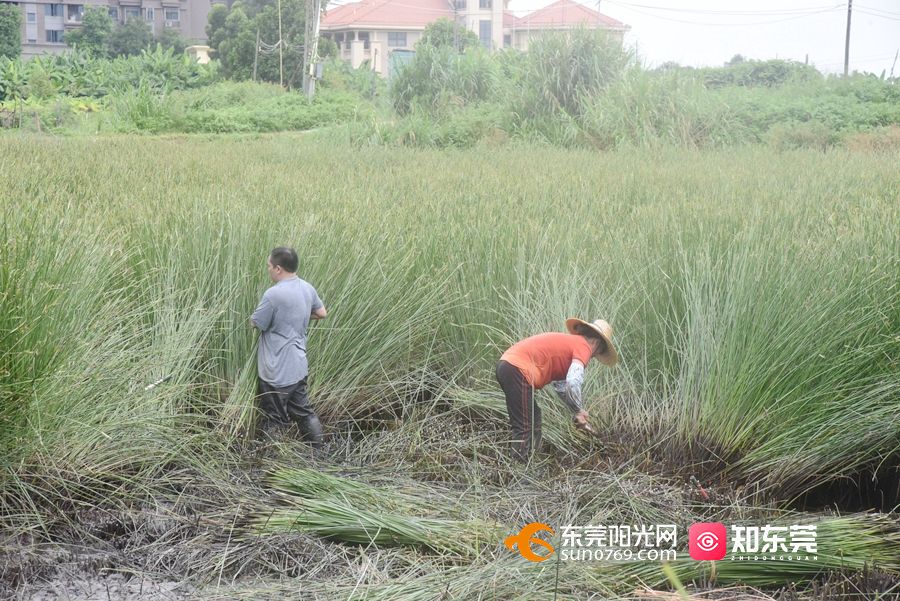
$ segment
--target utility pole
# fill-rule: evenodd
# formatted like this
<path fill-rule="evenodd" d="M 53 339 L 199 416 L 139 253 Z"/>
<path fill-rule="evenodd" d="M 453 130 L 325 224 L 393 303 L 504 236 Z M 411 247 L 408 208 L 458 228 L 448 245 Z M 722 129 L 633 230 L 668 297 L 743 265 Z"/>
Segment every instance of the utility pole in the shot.
<path fill-rule="evenodd" d="M 852 4 L 852 0 L 848 0 L 847 25 L 846 31 L 845 46 L 844 75 L 847 78 L 849 70 L 849 52 L 850 40 L 851 24 Z"/>
<path fill-rule="evenodd" d="M 321 0 L 306 0 L 306 13 L 303 66 L 304 71 L 303 78 L 303 87 L 310 102 L 312 101 L 315 91 L 315 84 L 316 80 L 314 71 L 317 58 L 317 46 L 319 34 L 319 28 L 321 13 Z"/>
<path fill-rule="evenodd" d="M 278 47 L 279 45 L 279 68 L 280 86 L 284 87 L 283 74 L 283 47 L 284 45 L 282 33 L 282 21 L 281 0 L 278 0 L 278 16 L 279 38 Z"/>
<path fill-rule="evenodd" d="M 460 52 L 459 27 L 460 27 L 459 16 L 459 4 L 458 0 L 454 0 L 452 4 L 454 15 L 454 47 L 457 52 Z"/>
<path fill-rule="evenodd" d="M 256 82 L 257 76 L 258 57 L 260 50 L 260 31 L 258 28 L 257 32 L 255 53 L 253 67 L 252 81 Z"/>

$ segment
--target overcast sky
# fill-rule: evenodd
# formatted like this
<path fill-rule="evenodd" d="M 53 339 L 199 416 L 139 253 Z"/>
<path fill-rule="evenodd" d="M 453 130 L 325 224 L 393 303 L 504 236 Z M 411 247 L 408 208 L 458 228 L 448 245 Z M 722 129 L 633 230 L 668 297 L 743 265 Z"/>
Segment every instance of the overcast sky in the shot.
<path fill-rule="evenodd" d="M 686 65 L 720 65 L 736 54 L 758 59 L 781 58 L 803 61 L 808 54 L 809 61 L 825 72 L 843 72 L 847 3 L 827 0 L 600 0 L 600 11 L 631 26 L 626 43 L 635 46 L 647 64 L 655 65 L 671 60 Z M 854 0 L 851 24 L 850 69 L 880 73 L 883 69 L 890 73 L 896 52 L 900 47 L 900 0 Z M 554 0 L 511 0 L 508 8 L 517 14 L 548 5 Z M 596 9 L 597 1 L 578 0 Z M 893 73 L 900 74 L 900 60 Z"/>

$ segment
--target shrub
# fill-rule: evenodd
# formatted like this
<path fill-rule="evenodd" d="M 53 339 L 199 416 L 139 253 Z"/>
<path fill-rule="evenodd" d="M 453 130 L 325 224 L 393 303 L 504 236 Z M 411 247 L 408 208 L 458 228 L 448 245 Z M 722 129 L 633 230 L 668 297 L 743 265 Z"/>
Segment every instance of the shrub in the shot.
<path fill-rule="evenodd" d="M 677 72 L 656 74 L 637 69 L 633 69 L 608 88 L 603 95 L 591 98 L 591 103 L 585 107 L 584 123 L 585 135 L 594 146 L 612 148 L 622 145 L 650 146 L 661 145 L 673 145 L 692 148 L 718 146 L 739 141 L 745 138 L 742 125 L 730 114 L 727 106 L 717 98 L 711 96 L 696 77 Z"/>
<path fill-rule="evenodd" d="M 633 60 L 633 55 L 622 47 L 619 41 L 602 31 L 577 30 L 566 34 L 544 35 L 533 42 L 525 59 L 517 65 L 506 64 L 512 73 L 519 72 L 522 79 L 507 90 L 516 113 L 525 118 L 562 111 L 577 118 L 582 115 L 586 99 L 588 104 L 593 102 L 602 91 L 619 79 Z"/>
<path fill-rule="evenodd" d="M 810 121 L 801 123 L 787 123 L 775 125 L 769 133 L 768 140 L 771 146 L 780 151 L 800 149 L 812 149 L 824 151 L 834 146 L 839 139 L 836 133 L 826 125 L 817 121 Z"/>
<path fill-rule="evenodd" d="M 892 126 L 880 128 L 868 132 L 864 132 L 848 135 L 844 141 L 845 145 L 851 150 L 855 151 L 870 152 L 895 152 L 900 151 L 900 126 L 892 125 Z"/>
<path fill-rule="evenodd" d="M 391 96 L 395 110 L 403 116 L 414 110 L 422 110 L 432 114 L 438 114 L 447 109 L 491 99 L 497 89 L 499 71 L 497 61 L 488 53 L 479 47 L 470 48 L 460 55 L 453 48 L 425 45 L 417 51 L 412 61 L 400 70 L 392 83 Z"/>
<path fill-rule="evenodd" d="M 763 61 L 754 60 L 733 62 L 723 67 L 698 69 L 697 72 L 709 87 L 739 86 L 744 87 L 775 87 L 791 83 L 807 83 L 822 80 L 822 75 L 813 66 L 788 60 L 775 59 Z"/>

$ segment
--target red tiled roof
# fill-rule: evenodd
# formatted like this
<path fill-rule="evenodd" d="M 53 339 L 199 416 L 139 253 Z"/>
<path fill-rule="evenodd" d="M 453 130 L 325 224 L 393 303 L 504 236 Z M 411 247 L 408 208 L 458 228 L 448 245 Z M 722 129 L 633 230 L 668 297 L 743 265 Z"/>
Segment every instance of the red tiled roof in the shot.
<path fill-rule="evenodd" d="M 347 27 L 381 27 L 403 29 L 421 29 L 440 18 L 454 19 L 454 13 L 448 0 L 362 0 L 328 9 L 321 20 L 321 28 L 325 30 Z M 527 28 L 544 29 L 567 28 L 601 23 L 605 28 L 626 29 L 624 24 L 572 0 L 558 0 L 552 4 L 522 17 L 517 17 L 507 10 L 503 14 L 503 28 L 523 29 Z"/>
<path fill-rule="evenodd" d="M 321 28 L 326 29 L 350 26 L 396 27 L 400 29 L 407 28 L 422 28 L 442 17 L 453 19 L 454 15 L 447 0 L 362 0 L 358 2 L 342 5 L 326 11 L 321 23 Z"/>
<path fill-rule="evenodd" d="M 527 28 L 546 29 L 572 27 L 583 25 L 595 25 L 600 22 L 606 28 L 623 29 L 627 28 L 623 23 L 600 13 L 582 4 L 569 0 L 558 0 L 550 5 L 519 18 L 516 24 L 517 29 Z"/>

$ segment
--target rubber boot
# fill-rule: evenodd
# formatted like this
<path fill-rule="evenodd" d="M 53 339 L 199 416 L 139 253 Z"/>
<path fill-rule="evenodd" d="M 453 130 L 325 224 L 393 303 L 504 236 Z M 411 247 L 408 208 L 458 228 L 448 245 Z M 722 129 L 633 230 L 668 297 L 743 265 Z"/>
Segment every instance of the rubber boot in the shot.
<path fill-rule="evenodd" d="M 300 425 L 304 435 L 304 439 L 312 443 L 313 446 L 318 449 L 322 447 L 323 443 L 322 426 L 319 418 L 315 415 L 311 415 L 306 419 L 305 424 Z"/>

